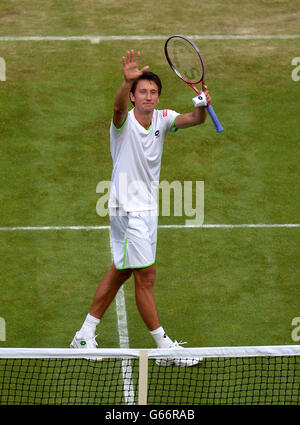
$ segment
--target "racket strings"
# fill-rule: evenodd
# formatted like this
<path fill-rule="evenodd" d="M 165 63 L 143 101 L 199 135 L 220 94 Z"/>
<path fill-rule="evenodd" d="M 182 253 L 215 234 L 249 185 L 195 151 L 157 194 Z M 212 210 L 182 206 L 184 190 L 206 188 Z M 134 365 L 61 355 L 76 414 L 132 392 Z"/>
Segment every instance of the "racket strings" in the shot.
<path fill-rule="evenodd" d="M 198 54 L 191 44 L 186 41 L 178 38 L 174 38 L 169 40 L 167 47 L 168 56 L 176 73 L 183 78 L 188 81 L 195 84 L 201 81 L 203 73 L 202 63 Z"/>

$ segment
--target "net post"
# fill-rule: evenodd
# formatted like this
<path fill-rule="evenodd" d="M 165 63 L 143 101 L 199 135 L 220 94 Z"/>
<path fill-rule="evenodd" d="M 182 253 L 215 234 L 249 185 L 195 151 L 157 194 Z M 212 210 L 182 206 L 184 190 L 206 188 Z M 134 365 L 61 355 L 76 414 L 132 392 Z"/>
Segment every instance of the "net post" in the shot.
<path fill-rule="evenodd" d="M 148 379 L 148 350 L 144 349 L 141 349 L 139 353 L 139 375 L 138 396 L 138 405 L 147 405 L 147 401 Z"/>

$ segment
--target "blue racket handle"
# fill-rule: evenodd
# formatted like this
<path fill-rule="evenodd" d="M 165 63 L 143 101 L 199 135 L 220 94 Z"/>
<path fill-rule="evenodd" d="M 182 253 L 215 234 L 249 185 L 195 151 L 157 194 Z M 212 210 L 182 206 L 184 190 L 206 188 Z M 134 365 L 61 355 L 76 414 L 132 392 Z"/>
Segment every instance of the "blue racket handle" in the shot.
<path fill-rule="evenodd" d="M 212 106 L 210 104 L 207 108 L 207 110 L 214 124 L 217 131 L 218 132 L 222 132 L 224 129 L 220 122 L 219 121 L 215 112 Z"/>

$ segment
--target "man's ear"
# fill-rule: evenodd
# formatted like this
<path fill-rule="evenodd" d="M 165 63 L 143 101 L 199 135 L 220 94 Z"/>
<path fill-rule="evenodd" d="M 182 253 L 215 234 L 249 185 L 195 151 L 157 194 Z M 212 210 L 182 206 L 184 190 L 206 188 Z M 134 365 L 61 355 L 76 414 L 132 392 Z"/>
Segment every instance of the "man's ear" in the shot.
<path fill-rule="evenodd" d="M 131 91 L 130 94 L 130 100 L 133 102 L 135 102 L 135 97 L 133 93 Z"/>

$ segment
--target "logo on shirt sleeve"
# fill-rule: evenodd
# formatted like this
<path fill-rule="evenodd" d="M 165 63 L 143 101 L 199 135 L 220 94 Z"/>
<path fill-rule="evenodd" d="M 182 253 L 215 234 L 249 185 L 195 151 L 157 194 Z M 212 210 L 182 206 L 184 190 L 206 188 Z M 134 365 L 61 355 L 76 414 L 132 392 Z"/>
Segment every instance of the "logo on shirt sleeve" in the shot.
<path fill-rule="evenodd" d="M 167 117 L 167 114 L 168 110 L 167 109 L 163 109 L 163 117 Z"/>

